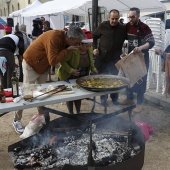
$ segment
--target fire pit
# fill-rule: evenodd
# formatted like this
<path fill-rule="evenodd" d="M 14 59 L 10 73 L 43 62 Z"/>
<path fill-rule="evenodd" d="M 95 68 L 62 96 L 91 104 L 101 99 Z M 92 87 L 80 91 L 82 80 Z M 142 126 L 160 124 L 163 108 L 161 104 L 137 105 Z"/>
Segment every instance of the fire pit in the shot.
<path fill-rule="evenodd" d="M 144 152 L 145 148 L 144 137 L 142 133 L 138 127 L 133 123 L 129 120 L 124 119 L 120 117 L 116 116 L 106 119 L 100 120 L 103 118 L 103 114 L 92 113 L 88 114 L 82 114 L 74 115 L 75 119 L 76 120 L 65 117 L 62 117 L 55 120 L 51 121 L 48 125 L 44 126 L 40 133 L 16 143 L 9 146 L 8 151 L 13 163 L 15 168 L 19 170 L 27 168 L 39 170 L 45 169 L 68 170 L 83 170 L 87 169 L 106 170 L 141 170 L 144 162 Z M 89 121 L 78 121 L 78 119 L 87 120 Z"/>

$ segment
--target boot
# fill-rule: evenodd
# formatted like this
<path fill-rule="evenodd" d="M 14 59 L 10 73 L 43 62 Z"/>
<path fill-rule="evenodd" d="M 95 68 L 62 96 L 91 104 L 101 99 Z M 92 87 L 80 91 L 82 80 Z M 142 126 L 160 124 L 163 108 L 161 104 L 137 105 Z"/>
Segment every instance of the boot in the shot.
<path fill-rule="evenodd" d="M 119 103 L 122 105 L 131 105 L 135 104 L 134 100 L 128 99 L 126 99 L 122 102 Z"/>
<path fill-rule="evenodd" d="M 137 104 L 135 109 L 133 109 L 133 113 L 138 114 L 136 113 L 141 113 L 141 112 L 143 108 L 143 106 L 138 104 L 138 106 Z"/>

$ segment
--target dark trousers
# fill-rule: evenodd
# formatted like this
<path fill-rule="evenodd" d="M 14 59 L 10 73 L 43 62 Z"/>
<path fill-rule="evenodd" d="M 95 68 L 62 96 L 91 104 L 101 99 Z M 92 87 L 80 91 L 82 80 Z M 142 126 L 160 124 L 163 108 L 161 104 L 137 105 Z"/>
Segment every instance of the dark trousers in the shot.
<path fill-rule="evenodd" d="M 134 93 L 138 94 L 137 95 L 137 104 L 141 105 L 143 102 L 144 98 L 144 94 L 146 90 L 147 75 L 143 77 L 141 82 L 141 79 L 138 84 L 137 82 L 132 88 L 127 88 L 127 98 L 131 100 L 135 99 L 134 98 Z"/>
<path fill-rule="evenodd" d="M 54 65 L 51 69 L 51 71 L 54 71 L 55 73 L 55 67 Z"/>
<path fill-rule="evenodd" d="M 22 62 L 22 58 L 21 60 L 19 55 L 17 55 L 19 66 L 19 82 L 23 82 L 23 73 Z"/>
<path fill-rule="evenodd" d="M 81 100 L 76 100 L 67 102 L 66 103 L 68 109 L 68 112 L 71 114 L 73 114 L 73 104 L 75 104 L 76 112 L 78 115 L 80 113 L 81 105 Z M 74 78 L 74 77 L 70 77 L 69 79 L 75 79 Z M 59 81 L 60 81 L 59 77 L 58 80 Z M 68 78 L 67 80 L 64 81 L 68 81 Z"/>
<path fill-rule="evenodd" d="M 10 88 L 12 87 L 11 80 L 13 72 L 15 69 L 15 63 L 14 54 L 11 52 L 7 50 L 0 50 L 0 56 L 5 57 L 7 61 L 6 64 L 6 71 L 4 75 L 2 73 L 0 69 L 0 73 L 1 85 L 5 88 Z"/>
<path fill-rule="evenodd" d="M 78 115 L 80 112 L 81 104 L 81 100 L 74 100 L 76 101 L 72 101 L 66 102 L 67 107 L 70 114 L 73 114 L 73 102 L 75 104 L 76 112 Z"/>
<path fill-rule="evenodd" d="M 116 62 L 110 61 L 106 62 L 102 62 L 100 69 L 100 74 L 115 75 L 119 74 L 118 73 L 118 70 L 115 65 Z M 118 100 L 118 93 L 112 93 L 110 94 L 110 98 L 111 98 L 113 102 Z M 108 97 L 107 95 L 102 95 L 101 97 L 100 95 L 101 102 L 106 102 L 106 101 Z"/>

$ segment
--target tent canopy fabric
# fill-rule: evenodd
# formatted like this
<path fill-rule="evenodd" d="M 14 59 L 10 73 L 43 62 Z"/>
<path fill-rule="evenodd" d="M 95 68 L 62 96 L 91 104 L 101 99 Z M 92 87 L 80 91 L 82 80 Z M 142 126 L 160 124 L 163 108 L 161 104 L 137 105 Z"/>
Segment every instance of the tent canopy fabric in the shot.
<path fill-rule="evenodd" d="M 15 17 L 20 16 L 22 12 L 25 12 L 29 10 L 29 11 L 32 10 L 37 7 L 43 4 L 38 0 L 37 0 L 35 1 L 31 4 L 30 4 L 26 7 L 20 10 L 15 11 L 9 14 L 10 17 Z"/>
<path fill-rule="evenodd" d="M 52 1 L 46 2 L 30 11 L 22 11 L 21 15 L 24 17 L 34 16 L 41 15 L 39 14 L 44 15 L 53 14 L 61 12 L 66 12 L 75 15 L 83 16 L 87 14 L 87 10 L 90 8 L 92 8 L 92 0 L 70 0 L 64 1 L 58 0 L 54 0 Z M 98 6 L 106 8 L 108 12 L 112 9 L 116 9 L 120 11 L 120 13 L 127 13 L 131 7 L 138 7 L 141 11 L 142 12 L 155 12 L 166 11 L 166 9 L 165 5 L 157 0 L 98 0 Z"/>
<path fill-rule="evenodd" d="M 39 14 L 44 15 L 54 14 L 58 13 L 63 12 L 69 9 L 76 9 L 80 7 L 80 6 L 85 4 L 88 1 L 86 0 L 70 0 L 64 1 L 58 0 L 55 0 L 47 2 L 44 3 L 40 6 L 36 8 L 33 8 L 35 9 L 30 11 L 24 12 L 21 14 L 23 17 L 36 16 L 41 15 Z"/>

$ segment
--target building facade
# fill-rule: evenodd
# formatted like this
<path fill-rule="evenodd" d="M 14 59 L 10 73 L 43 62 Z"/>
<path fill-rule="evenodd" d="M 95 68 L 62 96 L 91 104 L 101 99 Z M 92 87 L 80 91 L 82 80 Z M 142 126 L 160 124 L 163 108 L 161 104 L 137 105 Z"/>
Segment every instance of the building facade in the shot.
<path fill-rule="evenodd" d="M 25 8 L 27 5 L 31 4 L 36 0 L 0 0 L 0 16 L 7 16 L 11 13 L 18 10 Z M 38 0 L 43 3 L 51 0 Z"/>
<path fill-rule="evenodd" d="M 5 16 L 3 17 L 8 17 L 10 13 L 12 13 L 13 12 L 24 8 L 30 4 L 31 4 L 35 1 L 37 0 L 0 0 L 0 17 Z M 84 20 L 84 18 L 80 16 L 74 16 L 70 14 L 65 13 L 65 22 L 73 21 L 71 20 L 74 19 L 75 21 L 79 21 Z M 42 3 L 43 3 L 47 2 L 52 0 L 38 0 Z"/>

